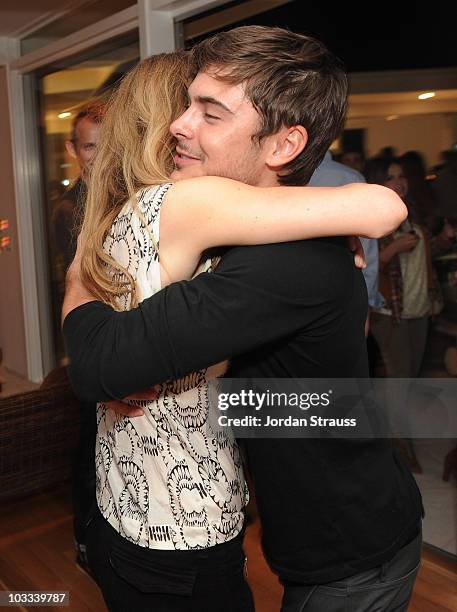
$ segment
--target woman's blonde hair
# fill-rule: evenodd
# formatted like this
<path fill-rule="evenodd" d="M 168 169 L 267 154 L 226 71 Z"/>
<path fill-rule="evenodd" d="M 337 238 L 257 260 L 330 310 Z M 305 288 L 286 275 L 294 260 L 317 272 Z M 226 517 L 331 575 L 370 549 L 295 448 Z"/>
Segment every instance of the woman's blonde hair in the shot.
<path fill-rule="evenodd" d="M 111 226 L 125 203 L 130 199 L 137 214 L 141 215 L 136 202 L 136 193 L 142 188 L 167 182 L 173 169 L 173 138 L 169 132 L 169 126 L 185 109 L 188 80 L 188 60 L 184 50 L 173 53 L 157 55 L 142 61 L 125 76 L 110 100 L 102 123 L 99 142 L 88 182 L 88 192 L 80 237 L 82 250 L 81 263 L 81 276 L 83 284 L 96 298 L 116 308 L 118 296 L 130 294 L 131 308 L 138 304 L 135 280 L 128 271 L 104 252 L 103 245 Z"/>

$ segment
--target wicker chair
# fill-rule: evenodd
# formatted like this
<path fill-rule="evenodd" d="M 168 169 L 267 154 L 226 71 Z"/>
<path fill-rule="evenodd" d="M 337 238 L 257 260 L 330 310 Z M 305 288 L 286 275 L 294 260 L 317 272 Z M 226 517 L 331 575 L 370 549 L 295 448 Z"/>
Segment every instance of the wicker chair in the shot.
<path fill-rule="evenodd" d="M 71 478 L 72 462 L 78 438 L 80 414 L 78 402 L 66 378 L 60 375 L 51 384 L 30 392 L 0 399 L 0 502 L 35 493 L 39 493 Z"/>

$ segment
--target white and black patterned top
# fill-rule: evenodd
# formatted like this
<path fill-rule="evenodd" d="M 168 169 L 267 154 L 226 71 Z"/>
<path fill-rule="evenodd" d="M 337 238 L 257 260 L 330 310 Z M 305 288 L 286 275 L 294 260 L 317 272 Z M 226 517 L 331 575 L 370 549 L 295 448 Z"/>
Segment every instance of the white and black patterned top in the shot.
<path fill-rule="evenodd" d="M 248 499 L 240 455 L 235 441 L 220 433 L 213 434 L 208 422 L 208 370 L 201 370 L 177 382 L 163 384 L 160 396 L 156 401 L 141 403 L 145 416 L 126 418 L 98 404 L 98 436 L 96 448 L 97 500 L 103 516 L 122 536 L 141 546 L 157 549 L 194 549 L 207 547 L 233 539 L 241 530 L 243 522 L 243 509 Z M 125 267 L 136 280 L 140 302 L 160 290 L 160 270 L 157 251 L 150 234 L 158 245 L 159 239 L 160 206 L 170 184 L 145 189 L 138 194 L 138 204 L 147 227 L 128 201 L 113 224 L 104 244 L 106 252 Z M 127 310 L 131 299 L 127 296 L 119 301 L 121 309 Z"/>

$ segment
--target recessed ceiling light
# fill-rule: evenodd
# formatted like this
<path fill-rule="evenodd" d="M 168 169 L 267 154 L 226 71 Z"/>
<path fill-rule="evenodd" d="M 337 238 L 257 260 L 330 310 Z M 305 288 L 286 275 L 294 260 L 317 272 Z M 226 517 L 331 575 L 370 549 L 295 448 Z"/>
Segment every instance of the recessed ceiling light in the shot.
<path fill-rule="evenodd" d="M 63 119 L 71 116 L 71 112 L 61 112 L 63 113 L 58 114 L 58 118 L 61 119 Z"/>
<path fill-rule="evenodd" d="M 425 92 L 427 93 L 423 93 L 418 96 L 418 99 L 423 100 L 428 99 L 436 96 L 435 92 Z"/>
<path fill-rule="evenodd" d="M 399 115 L 390 115 L 386 117 L 386 121 L 392 121 L 398 119 Z"/>

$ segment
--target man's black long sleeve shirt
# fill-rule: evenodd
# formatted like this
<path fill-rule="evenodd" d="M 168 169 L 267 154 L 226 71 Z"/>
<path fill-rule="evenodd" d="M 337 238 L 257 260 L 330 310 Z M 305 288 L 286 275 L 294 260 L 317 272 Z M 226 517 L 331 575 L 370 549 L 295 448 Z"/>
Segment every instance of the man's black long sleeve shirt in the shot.
<path fill-rule="evenodd" d="M 99 302 L 91 302 L 72 311 L 66 318 L 63 330 L 70 358 L 69 373 L 76 391 L 84 400 L 99 401 L 125 397 L 151 385 L 179 377 L 228 358 L 233 358 L 300 332 L 301 344 L 306 339 L 312 342 L 327 335 L 347 306 L 347 298 L 354 273 L 351 254 L 343 247 L 325 241 L 308 241 L 266 246 L 233 248 L 224 257 L 213 274 L 204 273 L 192 280 L 174 283 L 141 303 L 137 309 L 120 313 Z M 351 358 L 360 360 L 360 351 Z"/>
<path fill-rule="evenodd" d="M 173 284 L 143 302 L 137 309 L 120 314 L 95 301 L 76 309 L 65 319 L 64 330 L 70 358 L 70 376 L 77 392 L 85 399 L 102 400 L 121 398 L 159 382 L 177 378 L 230 357 L 229 376 L 244 378 L 363 378 L 368 376 L 364 327 L 367 308 L 366 289 L 361 271 L 354 269 L 352 256 L 338 238 L 252 247 L 230 248 L 213 274 L 202 274 L 191 281 Z M 421 512 L 420 494 L 410 473 L 394 453 L 388 440 L 308 439 L 269 439 L 244 440 L 263 527 L 264 547 L 269 563 L 284 578 L 311 584 L 336 580 L 385 563 L 417 533 Z"/>

